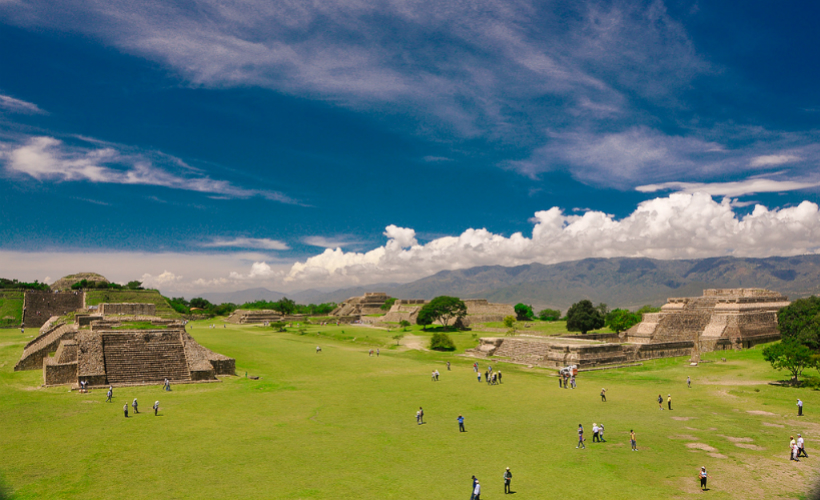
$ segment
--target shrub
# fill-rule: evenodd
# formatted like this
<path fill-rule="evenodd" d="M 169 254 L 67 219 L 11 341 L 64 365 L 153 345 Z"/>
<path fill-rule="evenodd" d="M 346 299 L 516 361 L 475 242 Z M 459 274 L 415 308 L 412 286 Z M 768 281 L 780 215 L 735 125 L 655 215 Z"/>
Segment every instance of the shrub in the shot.
<path fill-rule="evenodd" d="M 443 333 L 434 333 L 431 339 L 430 344 L 430 349 L 434 350 L 443 351 L 454 351 L 456 348 L 454 343 L 451 338 L 447 334 Z"/>
<path fill-rule="evenodd" d="M 538 316 L 540 320 L 545 321 L 557 321 L 561 316 L 560 311 L 552 309 L 544 309 L 538 312 Z"/>

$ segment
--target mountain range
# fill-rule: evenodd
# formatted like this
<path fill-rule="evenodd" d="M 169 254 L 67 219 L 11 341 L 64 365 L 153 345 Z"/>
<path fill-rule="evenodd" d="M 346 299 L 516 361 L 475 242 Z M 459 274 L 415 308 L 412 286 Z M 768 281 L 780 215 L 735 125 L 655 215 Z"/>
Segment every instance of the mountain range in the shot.
<path fill-rule="evenodd" d="M 700 296 L 705 288 L 766 288 L 780 292 L 794 299 L 820 293 L 820 254 L 788 257 L 751 258 L 722 257 L 686 260 L 662 260 L 643 258 L 597 258 L 546 265 L 536 263 L 514 267 L 484 266 L 452 271 L 443 271 L 410 283 L 384 283 L 330 291 L 310 290 L 287 294 L 261 288 L 225 293 L 209 293 L 201 295 L 212 302 L 232 302 L 240 304 L 252 300 L 277 300 L 285 295 L 299 303 L 337 302 L 369 292 L 384 292 L 393 297 L 429 299 L 439 295 L 451 295 L 463 298 L 486 298 L 492 302 L 532 304 L 536 310 L 547 307 L 564 310 L 582 298 L 605 303 L 610 307 L 637 308 L 645 304 L 660 305 L 669 297 Z"/>

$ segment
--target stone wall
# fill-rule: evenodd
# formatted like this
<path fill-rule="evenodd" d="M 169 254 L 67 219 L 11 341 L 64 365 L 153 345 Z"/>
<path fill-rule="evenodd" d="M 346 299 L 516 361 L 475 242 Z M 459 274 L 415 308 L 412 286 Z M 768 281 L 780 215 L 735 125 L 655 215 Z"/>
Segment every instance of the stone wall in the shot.
<path fill-rule="evenodd" d="M 284 320 L 282 314 L 277 311 L 271 310 L 247 310 L 237 309 L 226 318 L 225 321 L 237 324 L 258 324 L 276 322 Z"/>
<path fill-rule="evenodd" d="M 48 357 L 43 360 L 43 380 L 45 386 L 49 386 L 71 384 L 77 384 L 77 371 L 78 365 L 76 361 L 68 363 L 60 363 L 53 357 Z"/>
<path fill-rule="evenodd" d="M 475 316 L 484 315 L 496 317 L 499 316 L 503 319 L 504 316 L 511 315 L 515 316 L 514 306 L 510 304 L 490 303 L 485 299 L 467 299 L 463 301 L 467 308 L 467 314 Z"/>
<path fill-rule="evenodd" d="M 106 315 L 120 315 L 143 316 L 156 316 L 156 304 L 150 303 L 101 303 L 98 307 L 99 314 Z"/>
<path fill-rule="evenodd" d="M 15 371 L 32 370 L 38 369 L 42 367 L 43 359 L 47 358 L 51 352 L 55 352 L 58 348 L 62 340 L 73 339 L 77 331 L 75 325 L 69 325 L 62 323 L 51 324 L 51 328 L 27 344 L 20 359 L 14 368 Z"/>
<path fill-rule="evenodd" d="M 79 291 L 56 292 L 38 291 L 26 291 L 24 298 L 23 323 L 26 327 L 30 328 L 34 327 L 39 328 L 52 316 L 61 316 L 78 310 L 84 308 L 84 293 Z"/>

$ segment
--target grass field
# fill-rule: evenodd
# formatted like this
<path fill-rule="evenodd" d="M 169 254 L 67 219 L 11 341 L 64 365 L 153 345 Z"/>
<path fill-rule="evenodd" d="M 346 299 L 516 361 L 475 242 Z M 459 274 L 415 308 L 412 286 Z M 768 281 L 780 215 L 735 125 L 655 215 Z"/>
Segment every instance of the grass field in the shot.
<path fill-rule="evenodd" d="M 214 320 L 194 323 L 191 333 L 203 345 L 237 359 L 237 377 L 225 377 L 222 383 L 174 386 L 169 394 L 158 387 L 115 388 L 113 404 L 106 404 L 104 390 L 81 395 L 63 388 L 40 388 L 42 373 L 11 371 L 27 339 L 17 330 L 0 330 L 0 469 L 18 498 L 103 499 L 117 498 L 436 499 L 466 499 L 472 473 L 483 483 L 482 499 L 501 499 L 503 468 L 512 467 L 514 499 L 580 498 L 599 499 L 689 498 L 702 495 L 694 479 L 701 464 L 710 470 L 709 497 L 726 499 L 804 498 L 817 474 L 816 444 L 820 438 L 820 391 L 770 386 L 766 382 L 785 378 L 761 360 L 759 349 L 721 354 L 729 360 L 689 367 L 682 358 L 654 361 L 635 368 L 580 373 L 576 390 L 559 389 L 552 372 L 496 362 L 505 384 L 491 387 L 477 382 L 467 357 L 392 346 L 395 332 L 352 326 L 308 327 L 303 335 L 255 326 L 226 325 Z M 788 436 L 802 431 L 811 458 L 795 463 L 787 461 Z M 145 412 L 125 420 L 120 410 L 136 396 Z M 429 333 L 413 330 L 401 343 L 423 348 Z M 607 443 L 591 443 L 592 422 L 605 423 Z M 575 450 L 577 424 L 583 423 L 589 435 L 586 450 Z M 658 411 L 656 397 L 672 393 L 674 411 Z M 469 332 L 453 335 L 460 351 L 476 343 Z M 636 430 L 640 452 L 630 452 L 628 430 Z M 806 417 L 796 418 L 795 398 L 805 401 Z M 427 423 L 416 426 L 414 414 L 423 405 Z M 456 431 L 459 412 L 465 416 L 466 434 Z M 154 417 L 149 407 L 159 399 L 162 416 Z M 430 382 L 430 371 L 441 370 L 441 382 Z M 382 349 L 379 358 L 366 355 L 371 346 Z M 608 403 L 600 402 L 600 387 L 607 387 Z M 686 375 L 693 378 L 693 389 L 686 389 Z M 261 379 L 244 379 L 245 372 Z"/>
<path fill-rule="evenodd" d="M 22 291 L 0 291 L 0 327 L 18 327 L 22 322 L 23 300 L 24 295 Z"/>

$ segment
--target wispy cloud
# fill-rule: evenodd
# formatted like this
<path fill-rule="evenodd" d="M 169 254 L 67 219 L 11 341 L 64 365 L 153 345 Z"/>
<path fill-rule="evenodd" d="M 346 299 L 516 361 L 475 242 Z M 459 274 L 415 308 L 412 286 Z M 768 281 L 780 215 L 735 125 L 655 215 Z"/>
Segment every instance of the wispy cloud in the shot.
<path fill-rule="evenodd" d="M 48 114 L 35 104 L 17 99 L 7 95 L 0 94 L 0 110 L 2 110 L 14 113 L 25 114 Z"/>
<path fill-rule="evenodd" d="M 288 250 L 291 248 L 284 242 L 266 238 L 254 238 L 240 237 L 232 239 L 218 239 L 211 242 L 202 244 L 203 247 L 216 248 L 234 248 L 276 250 Z"/>
<path fill-rule="evenodd" d="M 360 244 L 361 242 L 346 236 L 340 236 L 329 237 L 319 236 L 311 236 L 305 237 L 301 240 L 307 244 L 313 246 L 325 248 L 334 248 L 347 247 Z"/>
<path fill-rule="evenodd" d="M 757 193 L 784 192 L 807 189 L 820 186 L 820 182 L 779 181 L 761 178 L 756 178 L 735 182 L 709 183 L 668 182 L 664 183 L 644 185 L 636 187 L 636 191 L 648 193 L 663 191 L 673 191 L 687 193 L 704 193 L 714 196 L 725 196 L 734 197 Z"/>
<path fill-rule="evenodd" d="M 793 163 L 801 160 L 801 158 L 794 155 L 781 154 L 779 155 L 763 155 L 752 158 L 750 164 L 753 167 L 776 166 L 788 163 Z"/>
<path fill-rule="evenodd" d="M 174 189 L 221 195 L 232 198 L 246 198 L 257 196 L 284 203 L 296 203 L 290 197 L 278 192 L 241 188 L 227 181 L 211 179 L 178 158 L 154 152 L 127 152 L 112 146 L 92 147 L 86 144 L 70 145 L 52 136 L 29 137 L 24 144 L 4 144 L 0 152 L 0 160 L 8 173 L 28 176 L 39 181 L 73 182 L 80 181 L 117 184 L 158 186 Z M 181 171 L 176 174 L 172 170 Z"/>

